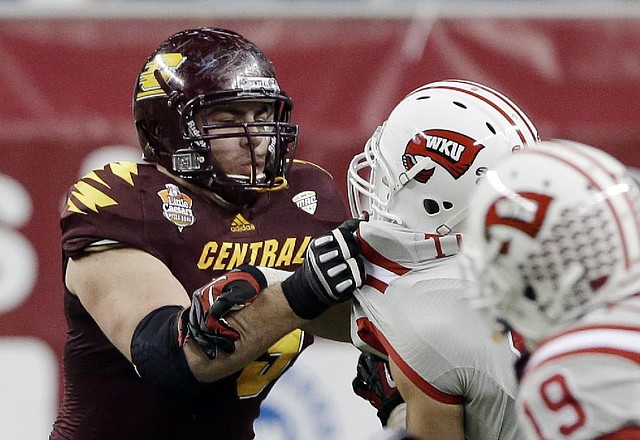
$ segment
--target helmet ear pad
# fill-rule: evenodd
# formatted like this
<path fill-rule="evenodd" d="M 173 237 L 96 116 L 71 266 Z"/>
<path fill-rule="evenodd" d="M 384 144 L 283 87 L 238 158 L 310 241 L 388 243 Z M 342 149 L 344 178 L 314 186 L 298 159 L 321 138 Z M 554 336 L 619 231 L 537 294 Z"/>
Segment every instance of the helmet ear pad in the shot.
<path fill-rule="evenodd" d="M 433 198 L 427 197 L 422 200 L 423 207 L 427 215 L 436 215 L 442 212 L 451 210 L 455 207 L 454 203 L 443 199 L 440 203 Z"/>

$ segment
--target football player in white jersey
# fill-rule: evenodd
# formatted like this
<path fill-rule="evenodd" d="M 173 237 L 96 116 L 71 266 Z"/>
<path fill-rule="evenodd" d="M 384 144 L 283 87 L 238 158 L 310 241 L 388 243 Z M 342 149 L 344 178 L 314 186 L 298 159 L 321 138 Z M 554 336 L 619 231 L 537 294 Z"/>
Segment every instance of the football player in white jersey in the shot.
<path fill-rule="evenodd" d="M 562 440 L 602 439 L 640 439 L 640 189 L 624 165 L 602 151 L 576 142 L 554 140 L 513 155 L 488 172 L 474 195 L 470 209 L 461 261 L 466 272 L 477 275 L 478 287 L 470 302 L 498 325 L 497 330 L 514 329 L 523 335 L 532 353 L 521 380 L 518 401 L 519 416 L 527 438 Z"/>
<path fill-rule="evenodd" d="M 350 205 L 354 217 L 367 212 L 370 221 L 361 223 L 358 232 L 367 275 L 366 285 L 356 292 L 352 320 L 352 336 L 357 347 L 388 359 L 393 378 L 406 403 L 406 426 L 410 434 L 420 439 L 459 440 L 518 439 L 515 400 L 517 386 L 512 367 L 517 356 L 508 341 L 496 345 L 491 338 L 491 328 L 479 313 L 467 304 L 465 297 L 473 282 L 462 277 L 455 260 L 463 237 L 460 233 L 472 190 L 488 169 L 504 157 L 538 142 L 538 132 L 524 112 L 507 97 L 487 86 L 463 80 L 449 80 L 427 84 L 413 91 L 400 102 L 368 141 L 363 152 L 354 157 L 349 167 L 348 180 Z"/>

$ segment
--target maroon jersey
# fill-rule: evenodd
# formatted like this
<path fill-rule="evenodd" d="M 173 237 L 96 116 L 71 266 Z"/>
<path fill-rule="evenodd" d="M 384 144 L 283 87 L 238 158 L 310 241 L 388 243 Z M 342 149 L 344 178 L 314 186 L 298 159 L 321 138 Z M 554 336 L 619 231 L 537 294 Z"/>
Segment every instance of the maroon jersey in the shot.
<path fill-rule="evenodd" d="M 107 165 L 86 175 L 71 188 L 61 220 L 64 267 L 70 257 L 80 256 L 88 246 L 111 246 L 115 243 L 140 249 L 160 259 L 189 292 L 245 262 L 292 271 L 303 261 L 304 252 L 311 238 L 340 224 L 347 216 L 347 210 L 332 178 L 323 170 L 312 164 L 297 161 L 288 176 L 289 186 L 284 190 L 264 194 L 254 206 L 243 210 L 227 211 L 157 170 L 155 165 L 120 162 Z M 262 356 L 239 372 L 203 388 L 199 395 L 174 399 L 145 384 L 136 374 L 132 365 L 108 340 L 75 295 L 65 290 L 64 305 L 68 328 L 64 353 L 64 398 L 50 438 L 54 440 L 71 439 L 93 440 L 160 439 L 179 440 L 216 438 L 225 439 L 249 439 L 254 437 L 253 423 L 259 414 L 259 406 L 277 379 L 312 341 L 311 336 L 297 330 L 284 337 Z"/>

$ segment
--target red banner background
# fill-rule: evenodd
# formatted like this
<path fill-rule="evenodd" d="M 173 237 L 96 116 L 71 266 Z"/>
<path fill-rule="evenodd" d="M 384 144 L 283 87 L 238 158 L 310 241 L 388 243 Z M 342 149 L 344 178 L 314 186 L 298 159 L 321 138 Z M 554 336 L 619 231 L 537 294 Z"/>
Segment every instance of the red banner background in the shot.
<path fill-rule="evenodd" d="M 544 138 L 563 137 L 590 143 L 607 151 L 630 166 L 640 167 L 640 156 L 636 148 L 640 138 L 640 18 L 454 18 L 430 20 L 426 19 L 197 19 L 168 20 L 110 19 L 19 19 L 0 21 L 0 172 L 26 190 L 34 208 L 25 222 L 10 222 L 0 215 L 0 228 L 11 235 L 25 238 L 37 255 L 37 275 L 30 289 L 17 304 L 0 310 L 0 336 L 32 336 L 48 344 L 57 356 L 61 356 L 65 327 L 62 309 L 58 214 L 63 194 L 78 177 L 85 156 L 98 148 L 115 144 L 136 145 L 130 105 L 134 80 L 147 55 L 166 35 L 185 27 L 208 25 L 232 28 L 258 43 L 271 56 L 284 89 L 295 98 L 294 118 L 302 127 L 298 157 L 311 160 L 329 169 L 344 189 L 346 165 L 381 121 L 405 94 L 428 81 L 450 78 L 464 78 L 488 84 L 507 94 L 527 112 Z M 13 244 L 5 241 L 0 250 L 6 257 L 0 271 L 0 282 L 12 273 Z M 16 191 L 3 194 L 11 208 Z"/>

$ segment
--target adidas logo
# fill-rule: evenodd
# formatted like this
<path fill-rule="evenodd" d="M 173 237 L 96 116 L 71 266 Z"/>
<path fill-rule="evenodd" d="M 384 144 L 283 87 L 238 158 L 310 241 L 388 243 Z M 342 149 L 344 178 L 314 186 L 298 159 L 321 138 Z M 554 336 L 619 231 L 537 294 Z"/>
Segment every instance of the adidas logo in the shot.
<path fill-rule="evenodd" d="M 237 214 L 231 223 L 230 228 L 231 232 L 242 232 L 253 231 L 257 228 L 253 224 L 246 220 L 241 214 Z"/>

